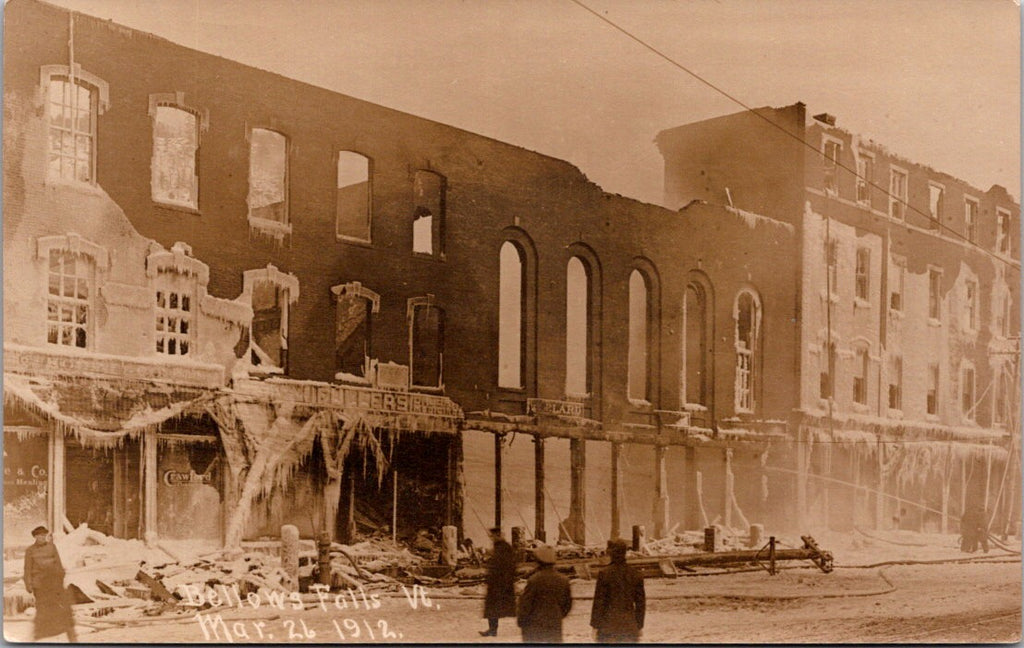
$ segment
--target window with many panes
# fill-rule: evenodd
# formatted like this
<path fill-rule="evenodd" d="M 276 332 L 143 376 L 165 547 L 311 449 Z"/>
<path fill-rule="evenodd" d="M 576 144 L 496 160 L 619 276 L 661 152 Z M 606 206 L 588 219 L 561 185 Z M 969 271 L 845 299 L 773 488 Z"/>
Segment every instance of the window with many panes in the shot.
<path fill-rule="evenodd" d="M 972 243 L 976 242 L 977 236 L 977 230 L 979 210 L 979 204 L 977 200 L 970 198 L 965 198 L 964 227 L 964 236 Z"/>
<path fill-rule="evenodd" d="M 874 157 L 868 154 L 861 152 L 858 157 L 857 162 L 857 201 L 860 203 L 870 205 L 871 201 L 870 187 L 874 180 Z"/>
<path fill-rule="evenodd" d="M 890 170 L 889 205 L 889 211 L 890 217 L 902 221 L 905 217 L 908 193 L 907 174 L 904 170 L 894 168 Z"/>
<path fill-rule="evenodd" d="M 93 265 L 86 257 L 66 251 L 51 250 L 49 254 L 47 306 L 47 343 L 68 347 L 87 348 L 89 340 L 90 305 Z"/>
<path fill-rule="evenodd" d="M 869 298 L 870 290 L 870 249 L 861 247 L 857 249 L 856 257 L 855 280 L 855 297 L 866 302 Z"/>
<path fill-rule="evenodd" d="M 736 322 L 735 335 L 736 367 L 734 404 L 738 411 L 753 412 L 755 405 L 754 387 L 757 368 L 756 364 L 761 316 L 759 299 L 750 290 L 742 290 L 737 296 L 734 308 L 734 317 Z"/>
<path fill-rule="evenodd" d="M 156 294 L 156 351 L 161 354 L 183 356 L 190 354 L 193 317 L 193 302 L 189 291 L 185 291 L 173 289 L 157 289 Z"/>
<path fill-rule="evenodd" d="M 95 183 L 95 163 L 97 91 L 92 85 L 66 75 L 51 75 L 48 82 L 47 99 L 49 138 L 48 177 L 90 183 Z"/>

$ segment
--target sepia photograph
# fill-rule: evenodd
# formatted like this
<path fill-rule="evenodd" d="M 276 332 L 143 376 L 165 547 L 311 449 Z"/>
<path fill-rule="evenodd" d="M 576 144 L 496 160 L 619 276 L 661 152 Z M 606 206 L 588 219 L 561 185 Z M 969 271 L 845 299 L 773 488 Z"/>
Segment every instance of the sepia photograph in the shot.
<path fill-rule="evenodd" d="M 1022 639 L 1021 258 L 1021 6 L 1009 0 L 6 0 L 3 9 L 3 640 L 14 643 L 175 644 L 867 644 L 1016 643 Z"/>

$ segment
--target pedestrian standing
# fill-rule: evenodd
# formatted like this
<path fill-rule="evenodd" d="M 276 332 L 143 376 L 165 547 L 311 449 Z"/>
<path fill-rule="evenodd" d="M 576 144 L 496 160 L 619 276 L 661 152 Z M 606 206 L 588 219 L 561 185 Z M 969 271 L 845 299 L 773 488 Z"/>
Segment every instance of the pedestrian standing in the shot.
<path fill-rule="evenodd" d="M 514 583 L 516 564 L 514 552 L 511 546 L 502 536 L 500 527 L 490 528 L 489 533 L 493 548 L 492 554 L 488 563 L 484 608 L 483 617 L 488 619 L 488 630 L 479 632 L 481 636 L 496 636 L 500 617 L 514 617 L 516 613 Z"/>
<path fill-rule="evenodd" d="M 70 595 L 64 585 L 65 571 L 56 547 L 51 541 L 48 529 L 43 526 L 38 526 L 32 532 L 35 543 L 26 549 L 24 565 L 24 581 L 28 592 L 34 595 L 36 611 L 34 622 L 34 638 L 37 640 L 66 633 L 70 642 L 77 641 L 71 606 Z"/>
<path fill-rule="evenodd" d="M 519 600 L 517 622 L 522 631 L 523 643 L 562 643 L 562 620 L 570 611 L 572 603 L 569 580 L 554 570 L 556 559 L 555 549 L 547 545 L 541 545 L 534 550 L 534 555 L 539 565 L 537 570 L 529 579 Z"/>
<path fill-rule="evenodd" d="M 635 643 L 639 641 L 645 618 L 645 591 L 643 578 L 637 571 L 626 563 L 627 544 L 621 539 L 609 540 L 607 551 L 611 561 L 609 566 L 598 574 L 593 601 L 590 624 L 595 629 L 597 641 L 601 643 Z"/>

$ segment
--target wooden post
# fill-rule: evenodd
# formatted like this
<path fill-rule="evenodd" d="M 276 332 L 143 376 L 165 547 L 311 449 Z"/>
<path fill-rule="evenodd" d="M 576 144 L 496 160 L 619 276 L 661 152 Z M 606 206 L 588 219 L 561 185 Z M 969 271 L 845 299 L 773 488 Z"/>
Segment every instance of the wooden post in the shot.
<path fill-rule="evenodd" d="M 393 469 L 393 481 L 392 488 L 393 492 L 392 511 L 392 537 L 393 543 L 397 544 L 397 519 L 398 497 L 398 472 L 397 467 Z"/>
<path fill-rule="evenodd" d="M 876 505 L 875 510 L 875 529 L 880 531 L 883 527 L 885 516 L 885 476 L 883 470 L 883 448 L 882 443 L 879 439 L 876 443 L 877 471 L 877 478 L 875 498 Z"/>
<path fill-rule="evenodd" d="M 723 453 L 724 471 L 724 493 L 723 497 L 724 503 L 722 511 L 723 513 L 723 524 L 727 530 L 732 530 L 732 516 L 734 493 L 734 476 L 732 470 L 732 462 L 733 452 L 731 448 L 725 448 Z"/>
<path fill-rule="evenodd" d="M 442 528 L 442 543 L 441 560 L 442 564 L 449 566 L 455 566 L 456 562 L 458 539 L 458 532 L 457 527 L 451 525 L 447 525 Z"/>
<path fill-rule="evenodd" d="M 941 528 L 943 534 L 949 534 L 949 515 L 948 515 L 951 478 L 950 470 L 951 466 L 952 448 L 951 444 L 947 446 L 947 457 L 942 475 L 941 512 Z"/>
<path fill-rule="evenodd" d="M 157 540 L 157 523 L 158 519 L 157 498 L 158 481 L 157 476 L 157 445 L 156 430 L 144 430 L 143 436 L 144 472 L 144 521 L 145 538 L 148 545 Z"/>
<path fill-rule="evenodd" d="M 807 431 L 804 429 L 798 429 L 795 453 L 797 474 L 796 477 L 796 502 L 797 512 L 796 516 L 798 528 L 803 529 L 806 525 L 807 501 L 808 463 L 807 456 L 808 450 Z"/>
<path fill-rule="evenodd" d="M 646 545 L 646 531 L 644 526 L 640 525 L 634 525 L 632 528 L 632 550 L 638 552 Z"/>
<path fill-rule="evenodd" d="M 571 494 L 569 520 L 570 518 L 569 531 L 572 536 L 572 541 L 581 545 L 586 544 L 585 521 L 586 496 L 585 491 L 585 439 L 570 439 L 571 469 Z"/>
<path fill-rule="evenodd" d="M 535 477 L 535 529 L 534 536 L 538 541 L 542 542 L 546 541 L 545 518 L 544 480 L 545 482 L 544 467 L 545 459 L 544 440 L 541 436 L 534 436 L 534 443 Z"/>
<path fill-rule="evenodd" d="M 48 484 L 49 497 L 48 502 L 48 523 L 54 535 L 62 535 L 64 531 L 64 522 L 66 509 L 65 490 L 65 439 L 60 429 L 52 428 L 49 433 L 48 442 L 49 465 Z"/>
<path fill-rule="evenodd" d="M 503 437 L 496 434 L 494 437 L 494 454 L 495 476 L 494 496 L 495 500 L 494 519 L 494 527 L 502 528 L 502 459 Z"/>
<path fill-rule="evenodd" d="M 832 482 L 827 479 L 822 481 L 822 503 L 823 501 L 822 514 L 825 529 L 830 529 L 830 519 Z M 824 453 L 823 470 L 824 476 L 832 476 L 833 453 L 832 452 L 834 444 L 830 442 L 822 444 Z"/>
<path fill-rule="evenodd" d="M 655 489 L 654 518 L 655 522 L 654 535 L 657 540 L 663 538 L 667 535 L 669 515 L 669 500 L 665 456 L 666 458 L 666 446 L 657 445 L 655 449 Z"/>
<path fill-rule="evenodd" d="M 287 583 L 283 583 L 289 591 L 298 591 L 299 585 L 298 575 L 299 561 L 299 532 L 297 527 L 293 525 L 283 525 L 281 528 L 281 565 L 287 577 Z"/>
<path fill-rule="evenodd" d="M 684 517 L 683 522 L 683 527 L 688 530 L 701 528 L 699 508 L 697 498 L 697 471 L 696 448 L 692 446 L 685 446 L 684 451 L 684 482 L 682 492 Z"/>
<path fill-rule="evenodd" d="M 621 503 L 619 495 L 619 458 L 621 450 L 621 443 L 617 442 L 612 442 L 611 447 L 611 527 L 610 538 L 616 538 L 620 537 L 621 524 L 620 515 L 620 509 Z"/>
<path fill-rule="evenodd" d="M 986 512 L 990 515 L 989 508 L 989 493 L 991 485 L 992 457 L 991 447 L 989 446 L 986 452 L 986 468 L 985 483 L 983 505 Z"/>

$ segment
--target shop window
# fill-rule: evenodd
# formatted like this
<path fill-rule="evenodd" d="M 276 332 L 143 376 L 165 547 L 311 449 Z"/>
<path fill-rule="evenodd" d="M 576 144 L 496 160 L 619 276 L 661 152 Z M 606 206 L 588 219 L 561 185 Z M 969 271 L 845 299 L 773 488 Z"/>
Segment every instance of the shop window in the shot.
<path fill-rule="evenodd" d="M 417 387 L 439 388 L 443 386 L 444 311 L 432 303 L 432 297 L 410 300 L 409 307 L 411 353 L 410 358 L 412 386 Z"/>
<path fill-rule="evenodd" d="M 976 404 L 975 395 L 976 381 L 975 370 L 973 366 L 969 364 L 965 364 L 961 371 L 961 413 L 964 419 L 970 421 L 975 421 L 975 416 Z"/>
<path fill-rule="evenodd" d="M 627 382 L 628 398 L 635 401 L 649 401 L 649 373 L 651 333 L 650 292 L 647 278 L 638 270 L 632 270 L 629 281 L 628 359 L 628 371 Z"/>
<path fill-rule="evenodd" d="M 49 143 L 47 169 L 48 179 L 66 180 L 95 184 L 96 134 L 98 114 L 106 103 L 107 84 L 80 70 L 56 65 L 42 67 L 41 80 L 45 87 Z"/>
<path fill-rule="evenodd" d="M 370 160 L 365 156 L 352 151 L 342 151 L 338 153 L 337 170 L 336 221 L 336 234 L 338 238 L 364 242 L 371 242 L 372 195 L 372 187 L 370 179 Z"/>
<path fill-rule="evenodd" d="M 870 206 L 871 200 L 871 195 L 870 188 L 873 181 L 875 160 L 873 156 L 862 152 L 858 155 L 857 166 L 857 202 Z"/>
<path fill-rule="evenodd" d="M 151 112 L 153 119 L 153 147 L 151 163 L 151 188 L 153 201 L 197 210 L 199 181 L 197 170 L 199 143 L 199 120 L 194 112 L 177 106 L 157 104 Z"/>
<path fill-rule="evenodd" d="M 444 255 L 443 243 L 445 211 L 445 178 L 431 171 L 417 170 L 414 179 L 414 192 L 415 206 L 413 216 L 413 252 L 432 255 Z"/>
<path fill-rule="evenodd" d="M 189 354 L 192 347 L 191 338 L 193 327 L 193 300 L 189 290 L 169 289 L 157 289 L 156 294 L 156 351 L 161 354 L 176 356 L 184 356 Z"/>
<path fill-rule="evenodd" d="M 929 290 L 928 315 L 931 320 L 939 321 L 941 313 L 941 280 L 942 274 L 940 270 L 934 269 L 929 269 Z"/>
<path fill-rule="evenodd" d="M 524 294 L 524 270 L 523 256 L 516 244 L 508 240 L 502 244 L 499 254 L 499 308 L 498 363 L 498 386 L 517 390 L 523 386 L 522 369 L 524 350 L 523 302 Z"/>
<path fill-rule="evenodd" d="M 372 350 L 373 332 L 373 315 L 379 311 L 380 296 L 356 282 L 332 287 L 332 292 L 335 296 L 335 355 L 336 379 L 357 378 L 364 379 L 368 378 L 369 361 L 373 356 Z"/>
<path fill-rule="evenodd" d="M 965 284 L 965 293 L 964 316 L 966 328 L 972 331 L 978 330 L 978 285 L 976 281 L 972 280 L 967 280 Z"/>
<path fill-rule="evenodd" d="M 837 368 L 836 357 L 836 344 L 833 342 L 828 344 L 823 343 L 821 352 L 819 382 L 819 395 L 821 399 L 828 399 L 833 398 L 835 379 L 835 373 Z"/>
<path fill-rule="evenodd" d="M 942 215 L 944 204 L 944 188 L 940 185 L 929 183 L 929 225 L 930 229 L 936 230 L 940 229 Z"/>
<path fill-rule="evenodd" d="M 755 376 L 757 371 L 756 360 L 759 342 L 760 317 L 760 300 L 750 290 L 743 290 L 737 295 L 734 311 L 734 317 L 736 322 L 735 339 L 736 361 L 735 394 L 735 406 L 738 411 L 753 412 L 755 405 L 755 396 L 754 392 Z"/>
<path fill-rule="evenodd" d="M 997 209 L 997 221 L 996 248 L 997 252 L 1008 255 L 1010 251 L 1010 236 L 1011 215 L 1008 211 L 1001 209 Z"/>
<path fill-rule="evenodd" d="M 837 173 L 839 157 L 841 149 L 841 143 L 835 140 L 829 139 L 825 139 L 823 147 L 824 179 L 824 186 L 827 192 L 838 193 L 838 186 Z"/>
<path fill-rule="evenodd" d="M 49 257 L 47 306 L 47 343 L 69 347 L 88 348 L 89 338 L 93 265 L 86 257 L 67 251 L 50 250 Z"/>
<path fill-rule="evenodd" d="M 287 157 L 288 145 L 287 138 L 279 132 L 254 127 L 250 134 L 249 187 L 248 199 L 249 218 L 283 224 L 289 223 L 288 206 L 288 172 Z"/>
<path fill-rule="evenodd" d="M 939 387 L 940 369 L 938 364 L 932 362 L 929 366 L 927 394 L 926 397 L 926 413 L 933 416 L 938 414 Z"/>
<path fill-rule="evenodd" d="M 867 248 L 858 248 L 856 255 L 855 282 L 855 297 L 865 301 L 869 301 L 870 287 L 870 250 Z"/>
<path fill-rule="evenodd" d="M 853 402 L 866 406 L 867 402 L 868 352 L 867 347 L 860 347 L 856 349 L 853 382 Z"/>
<path fill-rule="evenodd" d="M 888 382 L 888 407 L 892 410 L 902 410 L 902 398 L 903 376 L 902 357 L 898 355 L 890 356 Z"/>
<path fill-rule="evenodd" d="M 964 225 L 964 234 L 968 241 L 972 243 L 976 243 L 979 205 L 978 201 L 972 198 L 965 198 Z"/>
<path fill-rule="evenodd" d="M 907 180 L 908 177 L 906 171 L 894 168 L 890 170 L 889 207 L 889 214 L 891 218 L 898 220 L 903 220 L 905 216 L 907 204 L 907 193 L 908 189 Z"/>
<path fill-rule="evenodd" d="M 590 382 L 590 349 L 589 308 L 590 278 L 586 265 L 580 258 L 573 256 L 567 265 L 566 319 L 566 395 L 580 397 L 589 394 Z"/>

